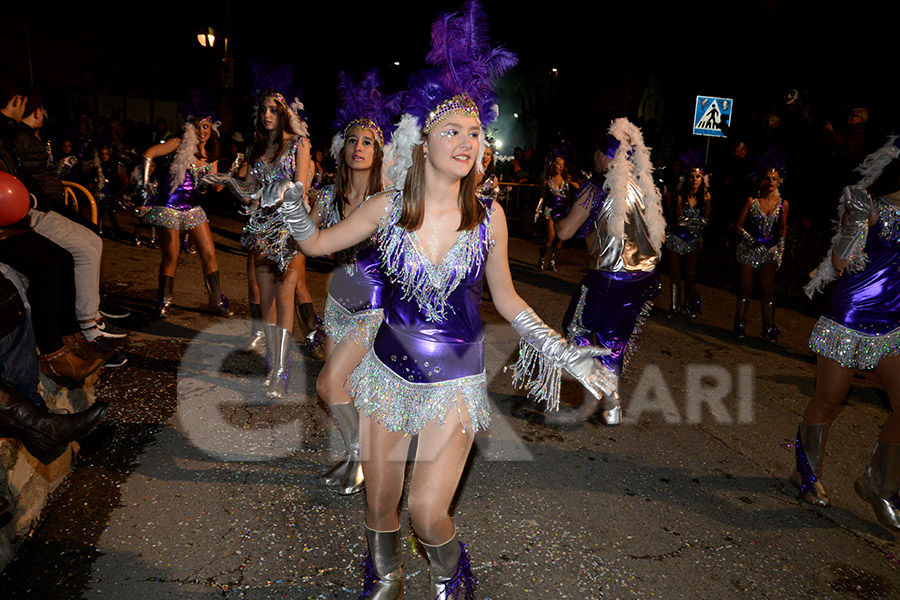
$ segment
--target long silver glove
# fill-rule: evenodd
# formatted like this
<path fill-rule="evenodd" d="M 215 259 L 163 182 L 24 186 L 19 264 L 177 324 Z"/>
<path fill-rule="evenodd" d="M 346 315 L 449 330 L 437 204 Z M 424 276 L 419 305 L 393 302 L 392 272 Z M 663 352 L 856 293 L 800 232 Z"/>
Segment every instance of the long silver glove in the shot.
<path fill-rule="evenodd" d="M 141 180 L 141 184 L 145 187 L 149 185 L 150 174 L 151 170 L 152 163 L 152 159 L 147 157 L 142 157 L 140 174 Z"/>
<path fill-rule="evenodd" d="M 227 174 L 211 173 L 206 175 L 201 179 L 201 183 L 207 185 L 222 185 L 242 201 L 246 203 L 252 192 L 252 186 L 247 182 L 235 178 Z"/>
<path fill-rule="evenodd" d="M 581 346 L 567 342 L 562 336 L 543 322 L 532 309 L 528 308 L 520 313 L 511 323 L 513 327 L 522 337 L 520 344 L 520 358 L 513 367 L 513 383 L 519 387 L 525 387 L 529 395 L 546 402 L 550 410 L 558 409 L 561 369 L 564 369 L 576 379 L 594 396 L 599 399 L 605 396 L 613 396 L 616 391 L 616 377 L 601 365 L 595 357 L 611 354 L 609 349 L 592 346 Z"/>
<path fill-rule="evenodd" d="M 277 210 L 281 215 L 291 235 L 296 241 L 301 242 L 310 238 L 317 228 L 304 203 L 304 187 L 302 183 L 285 180 L 276 180 L 255 194 L 259 201 L 261 206 L 265 208 L 277 206 Z"/>

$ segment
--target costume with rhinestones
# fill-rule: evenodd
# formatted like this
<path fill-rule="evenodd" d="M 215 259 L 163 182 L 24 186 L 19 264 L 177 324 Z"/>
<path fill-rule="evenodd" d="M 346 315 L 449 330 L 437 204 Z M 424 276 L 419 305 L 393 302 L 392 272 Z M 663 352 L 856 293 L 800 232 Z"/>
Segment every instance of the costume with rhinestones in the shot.
<path fill-rule="evenodd" d="M 739 243 L 736 253 L 738 262 L 756 268 L 764 264 L 774 263 L 780 266 L 782 251 L 775 226 L 780 217 L 784 201 L 780 199 L 772 215 L 765 215 L 760 208 L 759 200 L 755 198 L 751 205 L 743 227 L 742 238 Z"/>
<path fill-rule="evenodd" d="M 667 248 L 682 256 L 689 253 L 699 251 L 703 246 L 702 232 L 706 225 L 705 215 L 706 211 L 706 201 L 705 199 L 692 206 L 686 200 L 682 205 L 683 216 L 677 219 L 674 225 L 669 228 L 666 243 Z"/>
<path fill-rule="evenodd" d="M 838 281 L 830 299 L 828 307 L 815 326 L 809 344 L 813 351 L 839 363 L 845 368 L 874 369 L 883 358 L 900 353 L 900 208 L 881 197 L 872 198 L 863 187 L 853 186 L 844 190 L 841 213 L 857 223 L 856 233 L 841 258 L 849 258 L 850 264 Z M 873 216 L 877 219 L 873 225 L 867 225 Z M 835 242 L 840 243 L 840 231 Z"/>
<path fill-rule="evenodd" d="M 489 422 L 489 410 L 486 394 L 481 306 L 482 281 L 489 251 L 493 244 L 491 227 L 492 201 L 484 199 L 487 210 L 485 220 L 475 228 L 461 232 L 439 266 L 430 262 L 414 231 L 408 231 L 397 224 L 401 213 L 401 193 L 397 192 L 389 203 L 382 226 L 376 235 L 378 251 L 383 271 L 391 283 L 391 299 L 384 307 L 384 321 L 377 334 L 372 348 L 351 376 L 350 390 L 361 414 L 374 419 L 391 430 L 415 434 L 431 421 L 444 422 L 460 396 L 465 401 L 474 431 L 486 428 Z"/>
<path fill-rule="evenodd" d="M 647 217 L 647 206 L 644 195 L 634 183 L 629 183 L 625 201 L 624 238 L 613 234 L 610 225 L 614 202 L 603 188 L 603 176 L 595 176 L 581 186 L 576 202 L 590 211 L 590 215 L 577 234 L 587 239 L 592 266 L 581 282 L 580 291 L 573 296 L 564 318 L 563 327 L 569 339 L 581 345 L 593 344 L 611 349 L 611 354 L 597 358 L 612 373 L 620 375 L 635 347 L 631 342 L 649 312 L 651 302 L 660 294 L 660 282 L 655 270 L 660 256 L 660 249 L 653 244 Z"/>
<path fill-rule="evenodd" d="M 207 163 L 199 169 L 193 160 L 185 172 L 183 181 L 179 185 L 172 186 L 174 174 L 170 173 L 167 177 L 164 185 L 158 187 L 159 192 L 153 204 L 142 218 L 144 224 L 157 226 L 172 229 L 188 230 L 208 222 L 207 215 L 198 202 L 198 185 L 201 178 L 211 172 L 211 165 Z"/>
<path fill-rule="evenodd" d="M 251 250 L 257 250 L 268 260 L 276 263 L 281 271 L 285 271 L 292 260 L 299 252 L 292 240 L 281 214 L 273 208 L 262 208 L 257 205 L 251 208 L 249 221 L 245 227 L 241 242 Z M 264 187 L 279 179 L 293 180 L 295 175 L 297 149 L 302 136 L 296 135 L 289 140 L 280 156 L 272 163 L 268 163 L 260 157 L 250 170 L 251 179 L 255 179 L 260 187 Z"/>
<path fill-rule="evenodd" d="M 549 177 L 545 180 L 544 217 L 556 220 L 564 218 L 569 212 L 570 208 L 568 200 L 568 195 L 569 187 L 568 182 L 564 182 L 561 186 L 557 186 Z"/>
<path fill-rule="evenodd" d="M 370 239 L 351 248 L 335 253 L 336 266 L 330 284 L 323 321 L 326 334 L 337 344 L 346 338 L 362 346 L 371 346 L 382 320 L 384 300 L 387 293 L 386 281 L 379 269 L 380 265 L 377 252 Z M 319 203 L 323 227 L 335 226 L 342 218 L 335 201 L 333 184 L 322 189 Z"/>

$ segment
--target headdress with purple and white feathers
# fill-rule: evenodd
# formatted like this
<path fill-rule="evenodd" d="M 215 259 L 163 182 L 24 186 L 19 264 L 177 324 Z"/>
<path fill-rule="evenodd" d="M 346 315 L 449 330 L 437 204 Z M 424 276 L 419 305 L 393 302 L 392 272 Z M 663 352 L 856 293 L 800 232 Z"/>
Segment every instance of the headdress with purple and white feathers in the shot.
<path fill-rule="evenodd" d="M 357 83 L 347 72 L 339 72 L 338 94 L 341 105 L 338 109 L 333 126 L 336 132 L 332 142 L 331 152 L 335 159 L 343 146 L 346 135 L 353 127 L 358 126 L 370 129 L 375 136 L 378 144 L 383 147 L 390 143 L 394 128 L 393 121 L 400 111 L 403 96 L 402 92 L 386 95 L 381 91 L 382 82 L 376 70 L 372 69 L 364 74 Z"/>

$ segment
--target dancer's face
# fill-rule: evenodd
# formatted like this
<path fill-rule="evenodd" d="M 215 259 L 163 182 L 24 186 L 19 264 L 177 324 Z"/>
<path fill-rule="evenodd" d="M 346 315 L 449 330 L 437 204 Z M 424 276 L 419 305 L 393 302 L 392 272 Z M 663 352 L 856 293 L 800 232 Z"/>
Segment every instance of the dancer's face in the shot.
<path fill-rule="evenodd" d="M 451 114 L 428 134 L 424 143 L 424 149 L 427 154 L 426 161 L 435 169 L 461 179 L 469 173 L 477 160 L 481 127 L 478 119 L 470 116 Z"/>
<path fill-rule="evenodd" d="M 278 106 L 275 100 L 271 98 L 267 98 L 262 101 L 261 109 L 262 113 L 261 118 L 261 122 L 265 131 L 275 131 L 278 127 L 280 123 L 280 117 L 278 111 Z"/>
<path fill-rule="evenodd" d="M 689 189 L 691 193 L 695 193 L 698 191 L 703 180 L 703 176 L 699 171 L 695 170 L 691 170 L 687 175 L 688 179 Z"/>
<path fill-rule="evenodd" d="M 375 137 L 370 129 L 356 126 L 349 131 L 345 140 L 344 149 L 344 159 L 349 168 L 353 170 L 367 170 L 372 168 L 375 152 L 376 142 Z"/>
<path fill-rule="evenodd" d="M 211 134 L 212 128 L 211 124 L 207 121 L 202 121 L 196 125 L 197 135 L 200 143 L 205 143 L 209 139 Z"/>
<path fill-rule="evenodd" d="M 774 171 L 769 171 L 764 175 L 762 188 L 766 191 L 771 191 L 778 188 L 780 181 L 780 177 L 778 173 Z"/>
<path fill-rule="evenodd" d="M 486 146 L 484 152 L 482 163 L 482 168 L 486 170 L 491 163 L 493 156 L 493 150 L 491 146 Z"/>

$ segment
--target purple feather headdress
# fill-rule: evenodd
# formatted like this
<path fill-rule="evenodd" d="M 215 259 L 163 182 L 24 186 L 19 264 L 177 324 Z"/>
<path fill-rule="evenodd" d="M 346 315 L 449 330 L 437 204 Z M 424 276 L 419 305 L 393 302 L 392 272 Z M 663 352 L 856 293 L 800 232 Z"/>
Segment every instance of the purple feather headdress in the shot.
<path fill-rule="evenodd" d="M 283 106 L 289 115 L 291 128 L 296 134 L 307 135 L 308 129 L 302 118 L 303 112 L 303 105 L 299 98 L 302 94 L 302 89 L 293 87 L 293 78 L 294 70 L 292 65 L 288 64 L 272 67 L 250 60 L 249 64 L 254 83 L 253 92 L 257 99 L 257 106 L 254 111 L 254 121 L 258 113 L 258 106 L 266 98 L 271 98 Z M 292 89 L 297 91 L 292 96 L 291 92 Z"/>
<path fill-rule="evenodd" d="M 390 141 L 393 130 L 393 120 L 398 115 L 402 102 L 402 92 L 386 95 L 380 90 L 382 83 L 377 71 L 373 69 L 364 74 L 358 83 L 353 81 L 352 77 L 344 71 L 339 73 L 338 93 L 341 106 L 337 111 L 333 127 L 343 139 L 352 127 L 359 126 L 371 129 L 382 147 Z"/>
<path fill-rule="evenodd" d="M 215 123 L 218 120 L 214 112 L 214 106 L 213 102 L 205 98 L 201 92 L 196 90 L 191 90 L 191 95 L 190 102 L 179 102 L 178 107 L 185 116 L 185 121 L 198 120 L 208 120 Z"/>
<path fill-rule="evenodd" d="M 678 155 L 679 159 L 684 165 L 687 171 L 697 170 L 702 174 L 706 174 L 706 168 L 702 154 L 697 150 L 692 148 L 685 152 Z"/>
<path fill-rule="evenodd" d="M 761 176 L 765 173 L 773 171 L 777 173 L 782 180 L 786 178 L 787 172 L 786 166 L 787 164 L 787 154 L 777 146 L 772 145 L 765 154 L 755 155 L 756 169 L 756 175 Z"/>
<path fill-rule="evenodd" d="M 405 111 L 416 118 L 421 129 L 426 132 L 448 114 L 459 112 L 479 117 L 483 126 L 489 124 L 497 118 L 497 98 L 493 84 L 506 71 L 516 65 L 517 59 L 514 53 L 502 47 L 491 47 L 484 10 L 476 0 L 467 0 L 460 13 L 444 13 L 433 23 L 431 33 L 431 49 L 425 60 L 435 68 L 423 70 L 410 78 Z"/>

